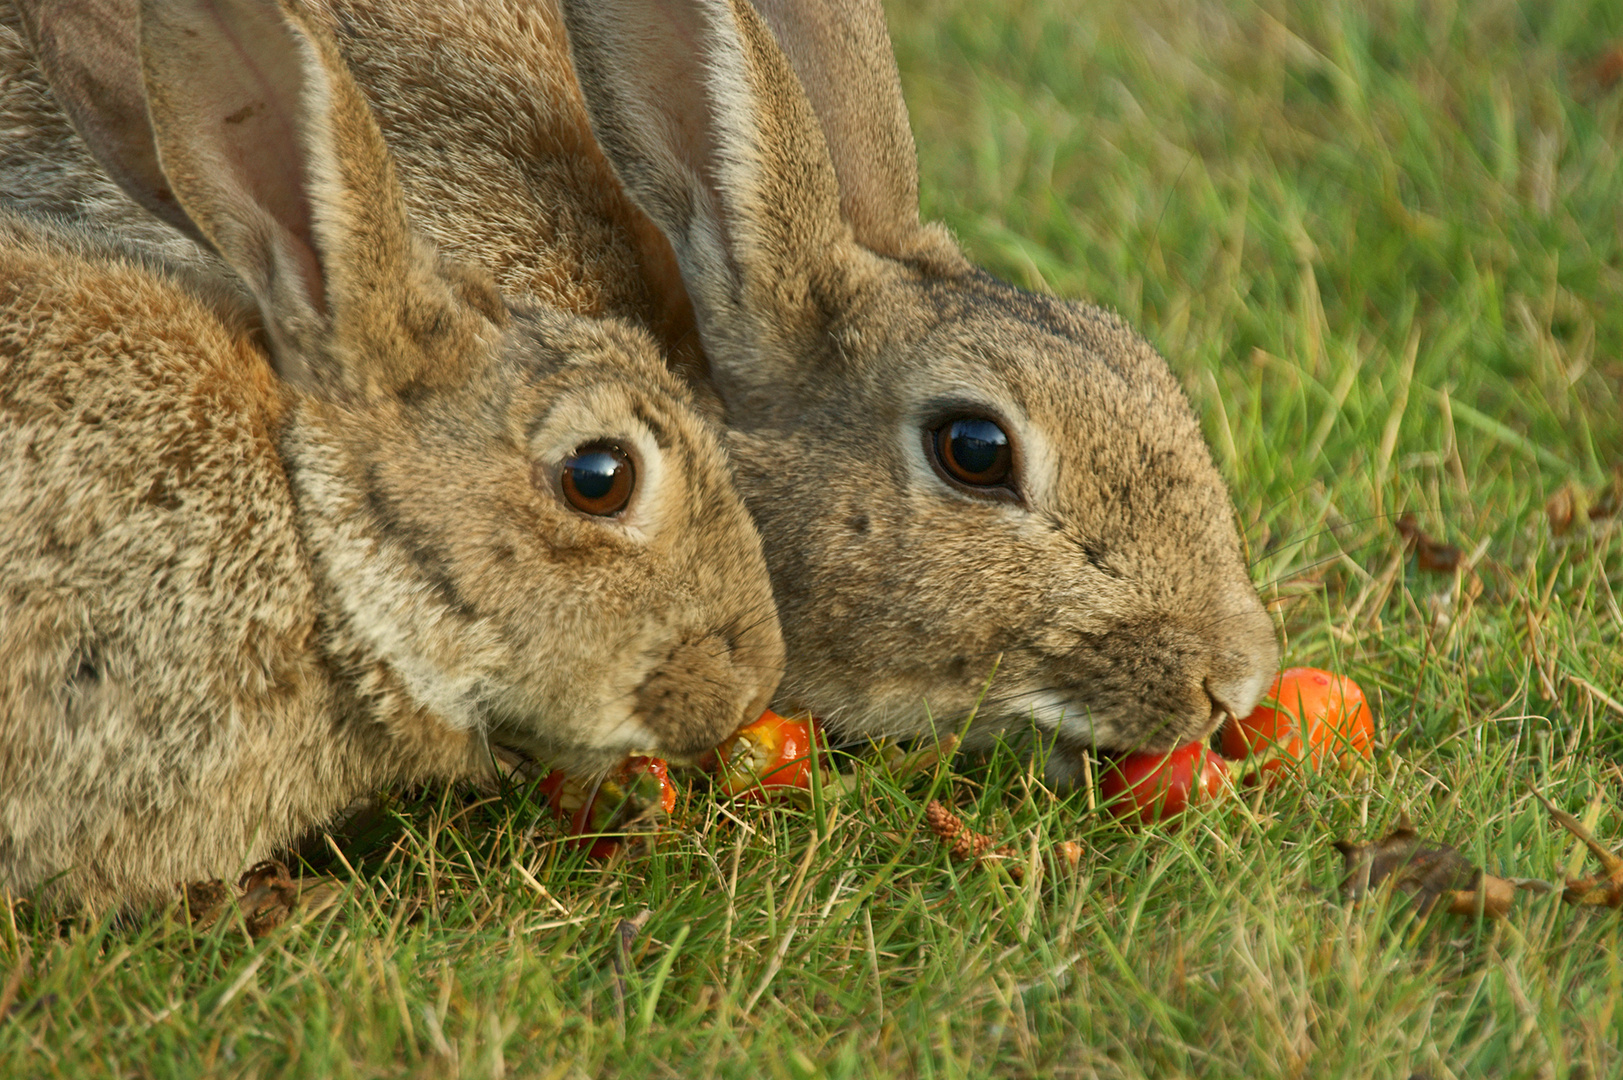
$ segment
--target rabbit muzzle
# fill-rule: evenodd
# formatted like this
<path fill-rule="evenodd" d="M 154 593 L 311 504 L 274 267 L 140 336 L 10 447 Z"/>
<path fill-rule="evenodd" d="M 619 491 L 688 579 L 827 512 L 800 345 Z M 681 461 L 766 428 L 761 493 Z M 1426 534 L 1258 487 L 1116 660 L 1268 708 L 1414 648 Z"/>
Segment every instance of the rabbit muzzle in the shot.
<path fill-rule="evenodd" d="M 662 756 L 676 760 L 691 759 L 717 745 L 740 727 L 758 717 L 769 704 L 783 661 L 783 647 L 776 620 L 768 618 L 743 628 L 712 632 L 678 641 L 660 663 L 655 665 L 636 691 L 633 718 L 651 733 Z"/>

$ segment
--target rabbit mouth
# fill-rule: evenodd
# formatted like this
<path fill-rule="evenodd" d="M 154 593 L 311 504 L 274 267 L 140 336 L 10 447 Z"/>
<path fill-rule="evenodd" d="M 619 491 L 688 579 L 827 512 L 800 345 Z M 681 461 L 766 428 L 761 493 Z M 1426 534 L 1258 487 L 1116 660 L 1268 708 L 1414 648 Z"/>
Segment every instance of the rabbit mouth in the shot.
<path fill-rule="evenodd" d="M 1208 716 L 1196 721 L 1147 707 L 1136 701 L 1101 703 L 1094 694 L 1046 689 L 1015 694 L 997 703 L 997 713 L 1006 718 L 1005 725 L 1028 724 L 1051 737 L 1057 745 L 1078 751 L 1089 748 L 1110 753 L 1165 752 L 1184 744 L 1206 738 L 1229 716 L 1223 706 L 1213 705 Z"/>
<path fill-rule="evenodd" d="M 642 719 L 634 714 L 624 714 L 617 718 L 600 713 L 592 726 L 571 725 L 571 730 L 560 732 L 534 717 L 492 708 L 487 713 L 490 745 L 550 768 L 564 768 L 581 775 L 593 775 L 608 771 L 630 754 L 646 753 L 650 756 L 673 757 L 647 748 L 659 746 L 658 738 Z"/>

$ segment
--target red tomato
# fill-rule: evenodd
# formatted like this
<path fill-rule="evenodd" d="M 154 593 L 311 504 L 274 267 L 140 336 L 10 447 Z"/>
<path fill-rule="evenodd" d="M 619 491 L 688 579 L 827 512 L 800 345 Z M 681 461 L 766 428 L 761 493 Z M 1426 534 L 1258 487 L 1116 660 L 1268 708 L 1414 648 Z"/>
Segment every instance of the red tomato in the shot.
<path fill-rule="evenodd" d="M 1193 802 L 1209 800 L 1228 788 L 1228 772 L 1225 762 L 1204 744 L 1196 742 L 1177 748 L 1167 754 L 1131 754 L 1106 760 L 1099 784 L 1106 807 L 1114 816 L 1147 824 L 1182 813 Z"/>
<path fill-rule="evenodd" d="M 761 717 L 742 728 L 716 748 L 720 772 L 717 783 L 721 791 L 730 797 L 763 800 L 770 794 L 768 787 L 806 788 L 810 786 L 812 744 L 817 732 L 816 722 L 812 718 L 788 719 L 768 710 Z"/>
<path fill-rule="evenodd" d="M 1222 753 L 1232 759 L 1247 759 L 1246 772 L 1258 777 L 1303 766 L 1317 770 L 1328 760 L 1345 766 L 1372 754 L 1373 719 L 1362 691 L 1353 680 L 1315 668 L 1290 668 L 1279 674 L 1263 704 L 1244 719 L 1229 719 L 1222 732 Z"/>
<path fill-rule="evenodd" d="M 577 847 L 589 846 L 591 858 L 606 858 L 621 846 L 623 837 L 595 835 L 622 830 L 631 822 L 649 816 L 660 819 L 674 811 L 677 791 L 668 774 L 668 763 L 662 759 L 633 755 L 596 785 L 568 775 L 563 770 L 554 770 L 540 783 L 539 792 L 551 802 L 555 814 L 577 838 L 572 843 Z"/>

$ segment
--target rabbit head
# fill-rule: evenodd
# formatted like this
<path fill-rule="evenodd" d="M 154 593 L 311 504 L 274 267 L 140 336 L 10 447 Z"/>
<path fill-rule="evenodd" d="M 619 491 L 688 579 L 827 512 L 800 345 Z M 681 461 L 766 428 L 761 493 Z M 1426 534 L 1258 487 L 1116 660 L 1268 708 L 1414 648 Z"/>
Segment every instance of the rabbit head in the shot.
<path fill-rule="evenodd" d="M 1249 713 L 1271 678 L 1278 656 L 1273 627 L 1247 574 L 1230 501 L 1185 395 L 1163 359 L 1121 320 L 1094 307 L 1021 292 L 971 267 L 942 230 L 919 222 L 915 154 L 882 16 L 876 3 L 715 0 L 562 0 L 574 64 L 597 138 L 627 189 L 672 242 L 721 399 L 740 488 L 762 533 L 789 653 L 779 700 L 807 707 L 853 735 L 913 734 L 975 714 L 974 735 L 1034 724 L 1060 748 L 1163 749 L 1209 734 L 1225 715 Z M 1064 778 L 1075 754 L 1058 753 L 1050 771 Z"/>
<path fill-rule="evenodd" d="M 135 200 L 217 252 L 254 298 L 272 365 L 291 401 L 279 444 L 323 605 L 330 662 L 375 696 L 388 684 L 453 729 L 472 730 L 579 767 L 605 766 L 631 750 L 687 757 L 708 748 L 765 707 L 781 671 L 782 647 L 758 536 L 732 484 L 722 449 L 644 331 L 505 300 L 485 274 L 447 261 L 411 227 L 391 158 L 370 110 L 330 38 L 294 5 L 250 0 L 148 0 L 140 4 L 99 1 L 19 5 L 53 86 L 94 154 Z"/>

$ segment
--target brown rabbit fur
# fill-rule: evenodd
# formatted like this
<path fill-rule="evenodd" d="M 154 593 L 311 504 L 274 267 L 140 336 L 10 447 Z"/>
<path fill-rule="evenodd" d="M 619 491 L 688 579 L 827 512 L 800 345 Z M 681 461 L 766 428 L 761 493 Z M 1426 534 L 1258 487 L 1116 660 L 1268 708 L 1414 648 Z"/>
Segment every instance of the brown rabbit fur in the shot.
<path fill-rule="evenodd" d="M 102 78 L 78 103 L 93 145 L 131 190 L 216 250 L 237 281 L 194 257 L 178 263 L 94 229 L 0 206 L 0 716 L 0 889 L 98 908 L 158 899 L 179 882 L 237 872 L 384 782 L 483 774 L 495 739 L 586 770 L 604 767 L 636 749 L 687 757 L 711 746 L 767 704 L 784 656 L 758 536 L 729 478 L 721 447 L 643 330 L 504 300 L 485 275 L 446 261 L 412 231 L 381 135 L 331 40 L 295 12 L 246 0 L 153 0 L 142 9 L 139 39 L 117 27 L 98 40 Z M 613 444 L 637 470 L 623 509 L 586 512 L 559 479 L 580 448 Z M 142 93 L 151 126 L 140 139 L 96 123 L 131 111 Z"/>
<path fill-rule="evenodd" d="M 493 268 L 502 282 L 644 322 L 669 350 L 691 347 L 683 305 L 691 298 L 710 383 L 721 397 L 738 484 L 762 532 L 789 653 L 779 706 L 811 708 L 851 735 L 915 735 L 979 711 L 971 740 L 1036 723 L 1055 743 L 1050 775 L 1072 776 L 1082 746 L 1158 749 L 1205 735 L 1227 714 L 1250 711 L 1279 659 L 1273 628 L 1247 576 L 1227 494 L 1184 395 L 1161 357 L 1121 320 L 1092 306 L 1019 292 L 973 268 L 942 229 L 919 222 L 915 152 L 881 10 L 867 0 L 564 0 L 575 68 L 602 153 L 583 142 L 582 96 L 565 80 L 552 0 L 507 0 L 473 9 L 414 0 L 323 0 L 320 6 L 386 121 L 386 135 L 402 158 L 408 197 L 437 235 Z M 936 432 L 959 418 L 992 420 L 1009 438 L 1014 465 L 1007 483 L 981 487 L 955 482 L 943 469 Z M 643 219 L 605 179 L 605 158 L 628 195 L 671 242 L 681 281 Z M 97 195 L 77 195 L 81 207 L 98 214 Z M 14 170 L 8 184 L 39 186 Z"/>

